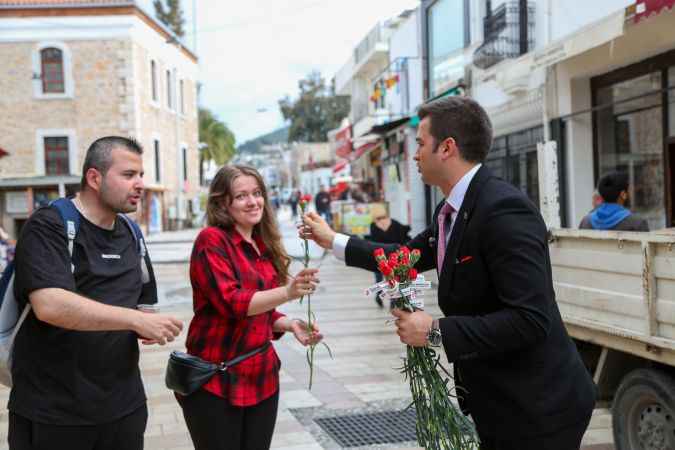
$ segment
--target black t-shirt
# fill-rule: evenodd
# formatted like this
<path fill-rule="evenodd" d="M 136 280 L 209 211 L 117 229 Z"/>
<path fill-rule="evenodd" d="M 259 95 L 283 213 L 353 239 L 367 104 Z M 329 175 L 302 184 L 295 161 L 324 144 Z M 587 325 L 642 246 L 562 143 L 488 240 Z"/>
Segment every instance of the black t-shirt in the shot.
<path fill-rule="evenodd" d="M 320 192 L 316 194 L 315 200 L 315 204 L 317 211 L 321 212 L 326 211 L 330 211 L 330 202 L 331 204 L 330 194 L 326 192 Z"/>
<path fill-rule="evenodd" d="M 59 425 L 90 425 L 111 422 L 132 412 L 144 404 L 146 399 L 138 365 L 139 352 L 137 335 L 131 331 L 87 332 L 67 330 L 39 321 L 31 311 L 20 329 L 15 342 L 12 372 L 13 384 L 7 409 L 35 422 Z M 143 289 L 139 255 L 132 232 L 122 219 L 117 218 L 113 231 L 100 228 L 81 216 L 79 229 L 74 242 L 73 261 L 75 272 L 71 273 L 71 262 L 63 220 L 55 208 L 47 207 L 36 211 L 25 224 L 18 242 L 16 256 L 15 293 L 19 303 L 26 304 L 30 292 L 44 288 L 59 288 L 71 291 L 105 304 L 134 309 L 139 303 L 155 303 L 157 299 L 155 290 Z"/>
<path fill-rule="evenodd" d="M 407 225 L 404 225 L 394 219 L 391 219 L 391 226 L 385 231 L 377 227 L 375 223 L 371 223 L 368 239 L 380 243 L 391 243 L 404 244 L 410 240 L 409 234 L 411 227 Z"/>

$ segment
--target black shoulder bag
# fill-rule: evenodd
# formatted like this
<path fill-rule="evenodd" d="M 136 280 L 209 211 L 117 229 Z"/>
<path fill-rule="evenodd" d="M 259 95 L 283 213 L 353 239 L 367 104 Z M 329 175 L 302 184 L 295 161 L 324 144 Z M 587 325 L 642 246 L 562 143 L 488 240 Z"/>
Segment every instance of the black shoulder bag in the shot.
<path fill-rule="evenodd" d="M 217 373 L 225 374 L 229 368 L 265 350 L 271 345 L 268 341 L 266 344 L 247 353 L 234 358 L 229 361 L 225 361 L 218 364 L 206 361 L 196 356 L 177 351 L 172 351 L 170 355 L 165 378 L 165 383 L 168 388 L 181 395 L 187 396 L 193 393 L 212 378 Z"/>

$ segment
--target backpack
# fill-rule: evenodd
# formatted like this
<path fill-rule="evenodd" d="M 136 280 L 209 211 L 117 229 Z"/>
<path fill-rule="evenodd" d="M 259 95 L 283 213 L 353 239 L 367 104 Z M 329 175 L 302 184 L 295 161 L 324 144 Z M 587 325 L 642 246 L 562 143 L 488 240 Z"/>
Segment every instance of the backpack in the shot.
<path fill-rule="evenodd" d="M 30 302 L 21 310 L 14 293 L 15 260 L 7 265 L 0 278 L 0 384 L 11 387 L 12 383 L 11 375 L 13 344 L 19 330 L 31 309 Z M 74 242 L 80 223 L 80 214 L 70 199 L 60 198 L 51 202 L 49 206 L 57 209 L 63 221 L 66 230 L 69 254 L 72 258 Z M 151 281 L 150 272 L 146 255 L 147 251 L 141 230 L 137 223 L 133 221 L 123 214 L 118 214 L 118 217 L 122 218 L 132 232 L 141 261 L 142 279 L 143 284 Z M 76 269 L 71 259 L 71 273 Z"/>

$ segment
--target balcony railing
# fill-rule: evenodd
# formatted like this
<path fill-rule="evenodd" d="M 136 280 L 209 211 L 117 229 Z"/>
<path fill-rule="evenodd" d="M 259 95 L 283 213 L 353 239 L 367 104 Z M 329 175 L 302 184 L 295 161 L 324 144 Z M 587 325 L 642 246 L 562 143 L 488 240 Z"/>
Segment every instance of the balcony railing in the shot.
<path fill-rule="evenodd" d="M 484 19 L 484 42 L 476 50 L 474 54 L 473 63 L 477 68 L 486 69 L 506 59 L 517 57 L 533 49 L 535 44 L 534 37 L 534 26 L 535 8 L 534 3 L 528 2 L 524 10 L 520 7 L 520 2 L 514 1 L 503 4 Z"/>
<path fill-rule="evenodd" d="M 381 42 L 385 42 L 384 38 L 381 24 L 377 24 L 366 36 L 358 45 L 354 50 L 354 59 L 355 65 L 358 65 L 370 52 L 377 44 Z"/>

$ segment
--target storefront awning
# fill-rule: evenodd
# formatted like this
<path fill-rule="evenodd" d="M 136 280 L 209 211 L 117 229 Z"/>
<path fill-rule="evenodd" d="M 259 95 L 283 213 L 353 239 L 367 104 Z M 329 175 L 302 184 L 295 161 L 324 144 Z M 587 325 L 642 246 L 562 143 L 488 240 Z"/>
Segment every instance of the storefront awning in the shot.
<path fill-rule="evenodd" d="M 627 8 L 627 13 L 633 13 L 633 23 L 636 23 L 651 16 L 656 15 L 666 10 L 671 10 L 675 5 L 675 0 L 637 0 L 634 5 Z"/>
<path fill-rule="evenodd" d="M 80 176 L 68 175 L 62 176 L 43 176 L 31 177 L 11 178 L 7 178 L 0 180 L 0 188 L 21 188 L 43 186 L 57 186 L 61 184 L 68 185 L 80 184 L 81 180 Z"/>
<path fill-rule="evenodd" d="M 462 95 L 464 87 L 462 86 L 455 86 L 426 101 L 425 104 L 441 98 L 452 96 Z M 415 115 L 410 118 L 408 125 L 412 127 L 418 127 L 420 120 L 418 115 Z"/>
<path fill-rule="evenodd" d="M 347 158 L 352 151 L 353 147 L 352 142 L 352 129 L 351 125 L 347 124 L 347 126 L 341 129 L 337 132 L 335 136 L 335 140 L 336 144 L 335 151 L 336 156 L 340 157 Z"/>
<path fill-rule="evenodd" d="M 626 17 L 626 10 L 622 9 L 600 20 L 586 26 L 577 31 L 572 35 L 568 35 L 549 44 L 542 49 L 534 53 L 533 62 L 531 69 L 534 70 L 554 65 L 572 57 L 579 55 L 609 42 L 623 35 Z"/>
<path fill-rule="evenodd" d="M 377 141 L 373 142 L 369 142 L 357 147 L 351 157 L 351 161 L 355 161 L 366 153 L 374 149 L 380 145 L 380 141 Z"/>
<path fill-rule="evenodd" d="M 332 171 L 334 173 L 340 172 L 342 170 L 348 165 L 348 161 L 346 160 L 343 160 L 339 161 L 333 166 Z"/>
<path fill-rule="evenodd" d="M 388 122 L 384 124 L 378 125 L 373 126 L 367 134 L 375 134 L 384 135 L 397 128 L 409 122 L 411 117 L 406 116 L 406 117 Z"/>

